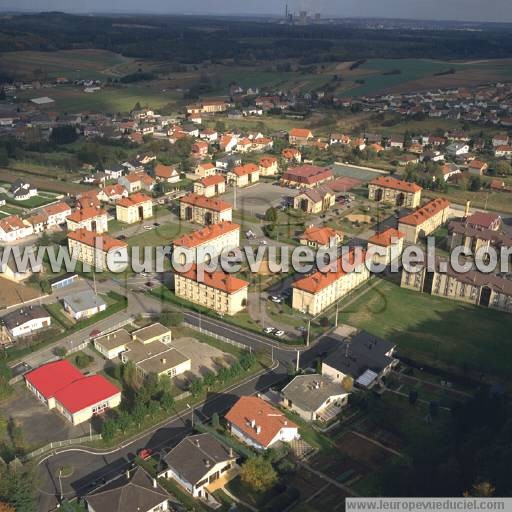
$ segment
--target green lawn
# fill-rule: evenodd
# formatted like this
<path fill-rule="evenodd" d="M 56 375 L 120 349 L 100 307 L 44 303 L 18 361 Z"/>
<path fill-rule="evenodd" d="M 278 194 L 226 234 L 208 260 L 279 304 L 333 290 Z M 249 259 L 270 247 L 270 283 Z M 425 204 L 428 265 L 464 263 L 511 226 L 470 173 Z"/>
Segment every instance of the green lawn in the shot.
<path fill-rule="evenodd" d="M 190 232 L 192 229 L 188 226 L 179 222 L 167 222 L 149 231 L 144 231 L 139 234 L 132 236 L 127 239 L 128 244 L 132 247 L 135 246 L 143 247 L 148 246 L 165 246 L 170 244 L 170 242 L 178 237 Z M 148 224 L 152 224 L 152 220 L 148 220 Z"/>
<path fill-rule="evenodd" d="M 510 378 L 510 362 L 512 358 L 512 341 L 510 334 L 512 327 L 512 315 L 469 305 L 404 289 L 387 281 L 382 281 L 379 285 L 365 294 L 340 313 L 340 321 L 368 331 L 396 343 L 400 353 L 417 361 L 459 372 L 465 369 L 482 372 L 506 379 Z"/>

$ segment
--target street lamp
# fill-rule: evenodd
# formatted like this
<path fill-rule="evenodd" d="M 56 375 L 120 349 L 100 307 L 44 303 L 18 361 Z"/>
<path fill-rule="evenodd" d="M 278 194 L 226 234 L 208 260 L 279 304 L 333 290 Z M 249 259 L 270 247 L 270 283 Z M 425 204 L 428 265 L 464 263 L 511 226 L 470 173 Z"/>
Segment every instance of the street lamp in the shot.
<path fill-rule="evenodd" d="M 194 407 L 187 403 L 187 408 L 191 410 L 191 425 L 193 429 L 194 427 Z"/>

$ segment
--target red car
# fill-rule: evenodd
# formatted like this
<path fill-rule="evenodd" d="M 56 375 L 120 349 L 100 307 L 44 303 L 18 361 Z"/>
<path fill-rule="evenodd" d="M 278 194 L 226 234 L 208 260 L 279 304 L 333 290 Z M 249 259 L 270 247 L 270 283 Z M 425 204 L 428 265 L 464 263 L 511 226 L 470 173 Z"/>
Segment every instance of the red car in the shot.
<path fill-rule="evenodd" d="M 153 452 L 153 450 L 148 448 L 144 449 L 142 449 L 138 451 L 138 455 L 141 459 L 146 460 L 152 456 Z"/>

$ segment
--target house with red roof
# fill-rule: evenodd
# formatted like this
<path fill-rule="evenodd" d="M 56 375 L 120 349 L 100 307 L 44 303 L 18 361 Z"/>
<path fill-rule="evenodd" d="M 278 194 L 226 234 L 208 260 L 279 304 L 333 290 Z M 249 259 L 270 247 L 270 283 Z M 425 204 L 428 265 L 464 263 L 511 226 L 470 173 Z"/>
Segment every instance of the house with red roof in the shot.
<path fill-rule="evenodd" d="M 300 438 L 297 425 L 278 409 L 269 404 L 267 401 L 255 396 L 242 396 L 238 400 L 228 412 L 225 417 L 229 429 L 232 435 L 238 438 L 246 444 L 258 450 L 265 450 L 280 442 L 290 442 Z"/>
<path fill-rule="evenodd" d="M 216 175 L 206 177 L 194 182 L 194 193 L 200 195 L 207 197 L 213 197 L 225 193 L 226 186 L 224 177 L 218 174 L 214 174 Z"/>
<path fill-rule="evenodd" d="M 198 165 L 195 170 L 195 174 L 201 178 L 203 178 L 215 175 L 217 171 L 216 166 L 211 162 L 203 162 L 199 164 Z"/>
<path fill-rule="evenodd" d="M 260 159 L 259 164 L 259 170 L 261 176 L 274 176 L 278 171 L 278 161 L 276 157 L 269 156 L 265 156 Z"/>
<path fill-rule="evenodd" d="M 16 215 L 10 215 L 0 220 L 0 242 L 12 242 L 29 236 L 34 233 L 33 226 L 28 222 L 23 220 Z"/>
<path fill-rule="evenodd" d="M 401 232 L 405 234 L 405 241 L 411 243 L 416 243 L 419 238 L 423 238 L 429 235 L 445 223 L 448 219 L 450 211 L 450 204 L 445 198 L 437 198 L 430 201 L 420 208 L 405 216 L 400 218 L 398 228 Z"/>
<path fill-rule="evenodd" d="M 378 202 L 384 202 L 396 206 L 412 208 L 416 208 L 420 205 L 422 188 L 417 184 L 401 180 L 385 175 L 381 175 L 368 183 L 368 199 Z"/>
<path fill-rule="evenodd" d="M 302 155 L 300 151 L 296 148 L 286 148 L 282 150 L 281 154 L 283 158 L 287 163 L 291 163 L 300 164 L 302 161 Z"/>
<path fill-rule="evenodd" d="M 43 214 L 46 216 L 46 225 L 49 227 L 60 225 L 65 223 L 67 218 L 72 212 L 71 208 L 68 204 L 63 201 L 59 201 L 59 202 L 51 204 L 47 206 L 42 209 Z"/>
<path fill-rule="evenodd" d="M 127 197 L 124 197 L 116 201 L 116 219 L 121 222 L 131 224 L 151 218 L 153 215 L 153 202 L 152 198 L 145 194 L 139 192 Z"/>
<path fill-rule="evenodd" d="M 388 228 L 381 232 L 377 232 L 368 239 L 367 251 L 373 253 L 373 262 L 378 265 L 382 264 L 387 265 L 396 259 L 403 252 L 403 245 L 405 237 L 404 233 L 394 228 Z"/>
<path fill-rule="evenodd" d="M 311 130 L 302 128 L 293 128 L 289 133 L 289 143 L 292 145 L 303 146 L 309 144 L 313 140 L 314 136 Z"/>
<path fill-rule="evenodd" d="M 334 177 L 331 169 L 314 166 L 303 166 L 289 169 L 284 173 L 280 181 L 282 185 L 294 188 L 314 188 L 326 182 L 333 180 Z"/>
<path fill-rule="evenodd" d="M 339 246 L 342 242 L 344 237 L 343 232 L 329 227 L 311 225 L 300 235 L 299 240 L 301 244 L 317 249 L 321 248 L 326 249 Z"/>
<path fill-rule="evenodd" d="M 101 375 L 93 375 L 85 376 L 73 365 L 68 360 L 60 360 L 45 364 L 25 374 L 25 381 L 28 389 L 44 404 L 50 409 L 55 409 L 74 425 L 78 425 L 107 410 L 118 406 L 121 401 L 121 390 Z"/>
<path fill-rule="evenodd" d="M 180 209 L 180 219 L 204 225 L 216 224 L 225 221 L 232 221 L 232 204 L 217 198 L 210 198 L 203 195 L 199 195 L 195 193 L 191 193 L 179 199 Z"/>
<path fill-rule="evenodd" d="M 175 183 L 180 181 L 180 173 L 176 170 L 174 166 L 169 165 L 165 165 L 158 163 L 154 168 L 154 174 L 157 181 L 160 182 Z"/>
<path fill-rule="evenodd" d="M 257 183 L 259 180 L 260 175 L 259 172 L 259 166 L 253 163 L 249 163 L 242 166 L 236 166 L 233 170 L 228 172 L 227 177 L 229 183 L 239 188 L 245 187 Z"/>
<path fill-rule="evenodd" d="M 468 165 L 468 170 L 470 174 L 479 176 L 483 175 L 488 168 L 488 164 L 487 163 L 476 159 L 471 161 Z"/>
<path fill-rule="evenodd" d="M 82 207 L 79 205 L 72 214 L 66 218 L 67 227 L 68 231 L 74 231 L 82 228 L 99 233 L 103 233 L 108 231 L 108 219 L 107 212 L 98 206 L 99 207 L 89 207 L 91 206 Z"/>
<path fill-rule="evenodd" d="M 98 195 L 98 199 L 103 202 L 110 203 L 114 202 L 128 196 L 128 192 L 122 185 L 118 184 L 107 185 L 101 189 Z"/>

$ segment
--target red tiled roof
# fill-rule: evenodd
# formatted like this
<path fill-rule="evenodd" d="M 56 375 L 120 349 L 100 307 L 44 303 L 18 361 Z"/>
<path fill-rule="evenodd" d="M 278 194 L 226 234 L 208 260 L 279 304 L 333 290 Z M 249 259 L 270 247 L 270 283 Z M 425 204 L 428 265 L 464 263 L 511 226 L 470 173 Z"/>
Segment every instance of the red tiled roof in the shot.
<path fill-rule="evenodd" d="M 193 248 L 195 247 L 232 231 L 241 229 L 239 224 L 227 221 L 218 224 L 214 224 L 182 236 L 174 240 L 173 243 L 176 246 L 181 246 L 189 248 Z"/>
<path fill-rule="evenodd" d="M 385 247 L 392 245 L 392 239 L 400 239 L 405 237 L 405 234 L 396 229 L 392 228 L 389 228 L 384 231 L 380 233 L 377 233 L 368 239 L 368 242 L 377 245 Z"/>
<path fill-rule="evenodd" d="M 280 411 L 262 399 L 254 396 L 242 396 L 238 400 L 225 416 L 226 420 L 247 436 L 263 447 L 267 447 L 283 428 L 298 428 L 296 424 L 290 420 Z M 257 427 L 261 428 L 259 435 L 257 432 Z"/>
<path fill-rule="evenodd" d="M 127 247 L 127 243 L 123 241 L 115 239 L 108 235 L 101 235 L 83 228 L 68 233 L 68 238 L 92 247 L 102 247 L 103 251 L 107 252 L 114 248 L 118 248 Z"/>
<path fill-rule="evenodd" d="M 48 216 L 66 212 L 71 210 L 70 206 L 66 203 L 61 201 L 57 203 L 46 206 L 43 210 Z"/>
<path fill-rule="evenodd" d="M 373 179 L 369 183 L 380 187 L 403 191 L 403 192 L 414 193 L 421 191 L 423 187 L 421 187 L 415 183 L 408 182 L 401 180 L 396 179 L 389 176 L 380 176 Z"/>
<path fill-rule="evenodd" d="M 79 223 L 85 220 L 91 219 L 100 216 L 107 215 L 103 209 L 92 207 L 84 207 L 76 210 L 70 215 L 66 218 L 76 223 Z"/>
<path fill-rule="evenodd" d="M 136 193 L 130 196 L 122 198 L 116 201 L 116 206 L 119 206 L 127 208 L 138 205 L 145 202 L 152 201 L 151 197 L 147 196 L 146 194 L 140 193 Z"/>
<path fill-rule="evenodd" d="M 470 162 L 469 167 L 473 169 L 481 169 L 487 166 L 488 165 L 484 162 L 478 160 L 474 160 Z"/>
<path fill-rule="evenodd" d="M 180 202 L 191 205 L 220 212 L 232 209 L 232 205 L 220 199 L 208 198 L 204 196 L 192 193 L 180 198 Z"/>
<path fill-rule="evenodd" d="M 489 228 L 497 221 L 501 218 L 499 215 L 491 213 L 483 212 L 475 212 L 466 219 L 466 223 L 470 225 L 483 227 L 485 228 Z"/>
<path fill-rule="evenodd" d="M 233 170 L 233 173 L 240 177 L 242 176 L 251 174 L 259 171 L 259 167 L 252 163 L 249 163 L 242 166 L 235 167 Z"/>
<path fill-rule="evenodd" d="M 118 184 L 111 184 L 113 185 L 108 185 L 103 188 L 103 192 L 108 196 L 118 195 L 122 195 L 125 191 L 126 190 L 122 185 Z"/>
<path fill-rule="evenodd" d="M 202 184 L 203 186 L 207 187 L 222 183 L 225 181 L 223 176 L 216 174 L 215 175 L 209 176 L 201 179 L 198 183 Z"/>
<path fill-rule="evenodd" d="M 404 224 L 415 226 L 419 226 L 432 217 L 441 211 L 450 206 L 450 203 L 446 199 L 442 198 L 437 198 L 432 200 L 427 203 L 422 207 L 415 211 L 399 219 L 399 223 Z"/>
<path fill-rule="evenodd" d="M 214 168 L 215 168 L 215 166 L 214 164 L 210 162 L 208 162 L 204 163 L 198 164 L 200 165 L 198 166 L 204 170 L 208 170 Z"/>
<path fill-rule="evenodd" d="M 330 169 L 313 166 L 303 166 L 290 169 L 283 175 L 283 180 L 292 181 L 299 183 L 313 184 L 322 181 L 329 179 L 333 177 L 333 173 Z"/>
<path fill-rule="evenodd" d="M 242 280 L 222 271 L 206 272 L 205 270 L 204 274 L 204 278 L 201 282 L 207 286 L 229 293 L 234 293 L 249 286 L 249 282 Z M 183 277 L 198 282 L 197 270 L 197 266 L 194 265 L 186 272 L 177 273 Z"/>
<path fill-rule="evenodd" d="M 25 227 L 22 220 L 17 215 L 11 215 L 0 220 L 0 228 L 6 233 L 20 229 L 22 229 Z"/>
<path fill-rule="evenodd" d="M 329 244 L 331 238 L 333 238 L 337 235 L 342 236 L 341 232 L 329 227 L 323 227 L 309 226 L 300 237 L 301 241 L 302 239 L 315 242 L 321 245 L 325 245 Z"/>
<path fill-rule="evenodd" d="M 25 379 L 43 396 L 47 399 L 53 397 L 58 390 L 68 385 L 72 382 L 83 377 L 82 373 L 73 365 L 67 360 L 59 360 L 44 365 L 31 371 L 25 375 Z"/>
<path fill-rule="evenodd" d="M 312 137 L 313 135 L 311 131 L 312 130 L 300 128 L 294 128 L 290 131 L 289 135 L 292 137 L 305 138 Z"/>
<path fill-rule="evenodd" d="M 160 178 L 171 178 L 177 172 L 173 166 L 169 166 L 161 164 L 157 164 L 154 169 L 155 175 L 156 176 Z"/>
<path fill-rule="evenodd" d="M 270 167 L 277 163 L 277 158 L 273 157 L 262 157 L 259 162 L 259 164 L 263 167 Z"/>

